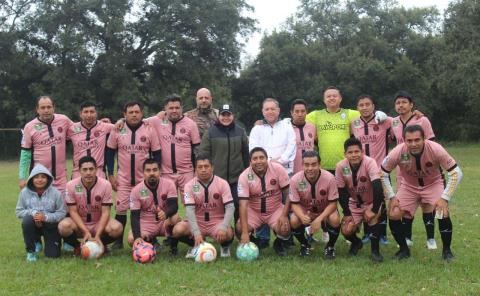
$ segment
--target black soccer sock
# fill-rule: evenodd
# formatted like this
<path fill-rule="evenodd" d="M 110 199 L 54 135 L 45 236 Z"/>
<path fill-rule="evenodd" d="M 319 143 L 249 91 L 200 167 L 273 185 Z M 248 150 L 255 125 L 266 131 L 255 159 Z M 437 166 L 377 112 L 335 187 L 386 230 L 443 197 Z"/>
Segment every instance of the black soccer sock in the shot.
<path fill-rule="evenodd" d="M 222 247 L 227 247 L 231 245 L 234 239 L 233 236 L 231 239 L 226 241 L 222 243 L 221 244 Z"/>
<path fill-rule="evenodd" d="M 358 244 L 361 240 L 357 237 L 356 233 L 354 233 L 349 236 L 345 236 L 345 238 L 353 244 Z"/>
<path fill-rule="evenodd" d="M 74 247 L 76 247 L 80 246 L 80 242 L 78 241 L 77 236 L 75 232 L 73 232 L 70 236 L 63 238 L 64 242 L 65 242 Z"/>
<path fill-rule="evenodd" d="M 378 223 L 372 226 L 371 227 L 371 234 L 370 238 L 371 248 L 372 253 L 378 253 L 379 251 L 379 241 L 381 230 L 381 225 L 382 224 Z"/>
<path fill-rule="evenodd" d="M 127 221 L 127 216 L 125 215 L 121 215 L 117 214 L 116 216 L 115 214 L 115 219 L 122 224 L 123 227 L 121 236 L 115 240 L 119 243 L 123 243 L 123 239 L 125 228 Z"/>
<path fill-rule="evenodd" d="M 408 249 L 405 238 L 405 234 L 404 230 L 405 226 L 400 220 L 389 220 L 389 224 L 391 231 L 391 232 L 397 243 L 399 245 L 401 250 Z"/>
<path fill-rule="evenodd" d="M 423 219 L 427 236 L 427 239 L 433 239 L 434 237 L 434 213 L 432 212 L 430 213 L 423 213 Z"/>
<path fill-rule="evenodd" d="M 367 224 L 369 223 L 364 222 L 363 225 L 364 236 L 369 236 L 371 233 L 371 227 Z"/>
<path fill-rule="evenodd" d="M 188 245 L 188 246 L 193 247 L 195 245 L 195 241 L 191 238 L 188 236 L 181 236 L 183 237 L 179 237 L 178 240 L 179 241 Z"/>
<path fill-rule="evenodd" d="M 380 233 L 379 231 L 380 236 L 382 236 L 386 237 L 387 235 L 387 226 L 388 220 L 386 207 L 382 207 L 382 211 L 381 212 L 379 225 L 380 229 Z"/>
<path fill-rule="evenodd" d="M 450 250 L 450 249 L 452 238 L 453 226 L 450 217 L 446 217 L 448 218 L 440 219 L 438 220 L 439 224 L 439 229 L 441 236 L 443 247 L 443 251 Z"/>
<path fill-rule="evenodd" d="M 336 227 L 330 226 L 332 225 L 327 224 L 327 231 L 329 234 L 329 240 L 327 244 L 327 247 L 334 247 L 335 244 L 338 238 L 340 231 L 340 226 Z"/>
<path fill-rule="evenodd" d="M 404 236 L 409 239 L 411 240 L 412 238 L 412 234 L 413 220 L 415 219 L 411 218 L 402 218 L 402 224 L 404 225 L 403 230 Z"/>
<path fill-rule="evenodd" d="M 297 228 L 293 229 L 293 234 L 297 240 L 298 240 L 301 245 L 308 246 L 309 244 L 305 236 L 305 227 L 306 226 L 302 225 Z"/>
<path fill-rule="evenodd" d="M 178 247 L 178 243 L 179 239 L 172 237 L 170 237 L 170 248 L 173 249 L 177 249 Z"/>
<path fill-rule="evenodd" d="M 116 240 L 107 234 L 105 234 L 101 236 L 101 241 L 104 246 L 106 246 L 111 243 L 115 241 Z"/>

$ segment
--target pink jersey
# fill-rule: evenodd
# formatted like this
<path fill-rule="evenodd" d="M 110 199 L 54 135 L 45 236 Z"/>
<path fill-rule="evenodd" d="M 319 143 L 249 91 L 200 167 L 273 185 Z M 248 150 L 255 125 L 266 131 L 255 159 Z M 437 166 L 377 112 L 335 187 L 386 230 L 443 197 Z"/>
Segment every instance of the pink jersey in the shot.
<path fill-rule="evenodd" d="M 375 123 L 374 117 L 368 121 L 364 121 L 362 117 L 351 122 L 351 131 L 355 138 L 359 139 L 361 141 L 363 150 L 366 155 L 372 157 L 377 163 L 379 168 L 381 164 L 388 152 L 388 144 L 390 136 L 390 131 L 393 119 L 389 116 L 386 120 L 380 123 Z"/>
<path fill-rule="evenodd" d="M 127 124 L 119 130 L 114 129 L 111 133 L 108 139 L 107 145 L 109 148 L 118 150 L 118 182 L 127 185 L 134 186 L 140 182 L 143 178 L 143 162 L 150 157 L 151 152 L 160 150 L 160 145 L 155 131 L 150 127 L 146 126 L 142 123 L 136 130 L 132 130 Z"/>
<path fill-rule="evenodd" d="M 305 125 L 295 125 L 292 121 L 292 126 L 294 130 L 296 137 L 296 145 L 297 149 L 294 161 L 294 165 L 293 172 L 294 174 L 302 170 L 303 170 L 303 165 L 302 156 L 305 151 L 310 151 L 315 149 L 315 140 L 316 130 L 314 125 L 310 123 L 305 123 Z"/>
<path fill-rule="evenodd" d="M 347 158 L 337 163 L 335 177 L 337 182 L 337 186 L 340 188 L 346 187 L 350 196 L 350 201 L 354 202 L 358 205 L 373 203 L 373 190 L 372 181 L 380 179 L 380 171 L 379 167 L 374 159 L 367 156 L 364 156 L 360 165 L 356 170 L 351 167 Z"/>
<path fill-rule="evenodd" d="M 38 117 L 26 124 L 23 131 L 23 136 L 21 144 L 22 149 L 32 149 L 32 164 L 30 170 L 37 164 L 42 164 L 51 172 L 54 178 L 54 186 L 62 192 L 65 190 L 65 186 L 67 182 L 66 161 L 66 141 L 68 128 L 73 124 L 69 118 L 60 114 L 54 114 L 53 120 L 50 124 L 40 121 Z"/>
<path fill-rule="evenodd" d="M 322 213 L 329 203 L 338 200 L 339 197 L 337 185 L 334 176 L 328 171 L 321 169 L 319 179 L 312 185 L 306 178 L 303 170 L 293 176 L 290 181 L 290 193 L 289 198 L 291 203 L 298 204 L 298 202 L 305 211 L 309 211 L 314 214 L 318 214 Z"/>
<path fill-rule="evenodd" d="M 79 170 L 78 165 L 80 159 L 84 156 L 91 156 L 96 160 L 98 168 L 103 169 L 104 165 L 104 157 L 107 138 L 110 133 L 114 128 L 114 125 L 98 121 L 95 125 L 89 129 L 83 126 L 81 122 L 74 123 L 67 131 L 67 138 L 72 142 L 73 148 L 73 174 L 77 175 Z"/>
<path fill-rule="evenodd" d="M 148 119 L 149 123 L 154 127 L 159 138 L 162 151 L 162 160 L 161 169 L 162 173 L 185 173 L 193 171 L 192 156 L 192 145 L 198 145 L 201 141 L 197 125 L 193 120 L 185 116 L 176 122 L 172 122 L 167 119 L 162 120 L 157 116 L 153 116 Z"/>
<path fill-rule="evenodd" d="M 84 223 L 93 224 L 97 223 L 100 220 L 102 212 L 102 206 L 112 206 L 112 188 L 110 184 L 107 180 L 101 178 L 97 178 L 95 183 L 92 188 L 89 189 L 84 186 L 80 176 L 68 182 L 66 188 L 65 200 L 68 206 L 77 205 L 78 213 Z"/>
<path fill-rule="evenodd" d="M 157 188 L 153 189 L 149 187 L 143 182 L 140 183 L 133 188 L 130 194 L 130 210 L 140 210 L 140 218 L 141 222 L 152 222 L 156 223 L 158 221 L 157 216 L 157 208 L 165 212 L 167 209 L 166 205 L 167 203 L 167 199 L 177 199 L 177 191 L 174 183 L 166 178 L 160 177 Z"/>
<path fill-rule="evenodd" d="M 456 166 L 456 162 L 441 145 L 433 141 L 425 140 L 425 144 L 422 153 L 416 156 L 408 152 L 407 147 L 405 143 L 396 146 L 383 161 L 382 168 L 385 172 L 391 172 L 398 164 L 403 180 L 401 186 L 408 186 L 414 188 L 421 188 L 436 183 L 443 183 L 442 173 L 441 172 L 440 167 L 444 169 L 449 170 Z"/>
<path fill-rule="evenodd" d="M 199 181 L 196 176 L 185 185 L 184 200 L 185 206 L 195 206 L 196 219 L 200 222 L 219 221 L 219 222 L 223 221 L 225 212 L 224 207 L 225 205 L 233 202 L 233 200 L 228 182 L 218 176 L 214 176 L 211 182 L 206 186 Z"/>
<path fill-rule="evenodd" d="M 408 126 L 415 125 L 419 125 L 423 128 L 425 135 L 425 139 L 431 140 L 435 138 L 435 134 L 434 133 L 430 122 L 427 117 L 423 116 L 424 117 L 417 118 L 414 114 L 404 123 L 400 118 L 400 116 L 395 117 L 392 122 L 391 127 L 391 137 L 395 139 L 398 145 L 404 142 L 403 134 L 403 130 Z"/>
<path fill-rule="evenodd" d="M 274 213 L 278 208 L 282 207 L 282 189 L 289 187 L 289 177 L 287 172 L 283 166 L 275 162 L 269 162 L 266 173 L 263 177 L 258 176 L 251 167 L 249 167 L 243 171 L 238 180 L 238 194 L 239 200 L 249 200 L 249 207 L 255 212 L 267 215 Z"/>

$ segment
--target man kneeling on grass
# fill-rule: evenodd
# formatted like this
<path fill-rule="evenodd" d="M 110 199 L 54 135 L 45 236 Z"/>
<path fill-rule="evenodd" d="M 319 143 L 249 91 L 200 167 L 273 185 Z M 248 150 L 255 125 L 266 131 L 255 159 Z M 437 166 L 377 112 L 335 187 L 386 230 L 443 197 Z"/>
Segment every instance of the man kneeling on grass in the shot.
<path fill-rule="evenodd" d="M 60 257 L 60 237 L 57 227 L 59 221 L 65 217 L 66 213 L 66 208 L 60 192 L 52 186 L 53 178 L 50 172 L 43 165 L 36 165 L 31 172 L 26 185 L 20 193 L 16 208 L 16 216 L 22 220 L 22 230 L 27 253 L 27 261 L 33 262 L 38 260 L 38 254 L 42 248 L 41 243 L 36 242 L 40 236 L 44 236 L 45 250 L 45 256 L 51 258 Z"/>
<path fill-rule="evenodd" d="M 89 241 L 95 241 L 106 246 L 122 235 L 123 225 L 115 219 L 110 218 L 110 211 L 112 204 L 112 188 L 110 183 L 105 179 L 96 176 L 97 168 L 97 164 L 94 158 L 90 156 L 85 156 L 79 159 L 79 168 L 80 176 L 68 182 L 66 188 L 66 194 L 65 198 L 69 211 L 70 216 L 62 220 L 58 226 L 59 232 L 66 242 L 74 247 L 74 255 L 80 255 L 80 244 L 77 238 L 82 238 L 84 242 Z"/>

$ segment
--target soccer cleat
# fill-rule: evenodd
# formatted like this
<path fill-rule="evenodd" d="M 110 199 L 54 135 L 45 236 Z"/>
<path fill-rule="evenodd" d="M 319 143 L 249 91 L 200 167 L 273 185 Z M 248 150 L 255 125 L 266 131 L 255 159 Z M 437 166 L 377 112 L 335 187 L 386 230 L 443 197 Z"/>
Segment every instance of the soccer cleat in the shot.
<path fill-rule="evenodd" d="M 198 247 L 192 247 L 194 248 L 189 248 L 186 253 L 185 258 L 190 259 L 192 259 L 196 257 L 196 252 L 197 254 Z"/>
<path fill-rule="evenodd" d="M 284 244 L 281 239 L 277 238 L 274 240 L 273 247 L 273 248 L 277 254 L 278 255 L 282 257 L 287 255 L 287 253 L 285 249 Z"/>
<path fill-rule="evenodd" d="M 436 250 L 437 248 L 437 244 L 435 240 L 435 239 L 431 238 L 433 239 L 427 239 L 426 244 L 427 249 L 430 250 Z"/>
<path fill-rule="evenodd" d="M 348 254 L 352 256 L 356 256 L 358 253 L 361 248 L 362 250 L 363 244 L 364 243 L 360 240 L 359 239 L 357 243 L 352 243 L 348 252 Z"/>
<path fill-rule="evenodd" d="M 378 252 L 372 252 L 370 257 L 373 262 L 377 262 L 378 263 L 383 262 L 383 256 Z"/>
<path fill-rule="evenodd" d="M 74 247 L 73 246 L 69 244 L 64 241 L 63 244 L 63 250 L 67 252 L 72 252 L 74 251 Z"/>
<path fill-rule="evenodd" d="M 311 249 L 309 245 L 301 245 L 300 250 L 300 256 L 303 257 L 310 256 L 311 252 L 310 254 Z"/>
<path fill-rule="evenodd" d="M 230 250 L 230 246 L 221 246 L 220 251 L 221 251 L 220 253 L 220 257 L 223 258 L 227 258 L 231 256 Z"/>
<path fill-rule="evenodd" d="M 398 251 L 395 253 L 395 257 L 397 260 L 401 260 L 406 259 L 410 257 L 410 251 L 408 248 L 403 250 L 402 249 Z"/>
<path fill-rule="evenodd" d="M 286 249 L 290 249 L 295 246 L 295 243 L 293 239 L 293 236 L 290 236 L 289 239 L 288 239 L 283 242 Z"/>
<path fill-rule="evenodd" d="M 35 252 L 38 253 L 42 251 L 43 250 L 43 246 L 41 242 L 40 241 L 36 241 L 38 242 L 35 242 Z"/>
<path fill-rule="evenodd" d="M 406 242 L 408 247 L 412 247 L 413 245 L 413 239 L 409 238 L 406 238 Z"/>
<path fill-rule="evenodd" d="M 389 243 L 389 242 L 386 236 L 381 236 L 379 241 L 381 245 L 388 245 Z"/>
<path fill-rule="evenodd" d="M 329 233 L 327 232 L 323 232 L 322 235 L 322 240 L 325 244 L 326 243 L 328 242 L 330 238 L 329 237 Z"/>
<path fill-rule="evenodd" d="M 29 262 L 36 262 L 38 259 L 38 255 L 36 253 L 32 252 L 28 252 L 27 254 L 26 261 Z"/>
<path fill-rule="evenodd" d="M 362 241 L 363 244 L 366 244 L 370 243 L 370 235 L 372 234 L 367 234 L 363 236 L 361 241 Z"/>
<path fill-rule="evenodd" d="M 442 259 L 448 263 L 452 262 L 455 258 L 455 257 L 452 252 L 452 251 L 448 249 L 449 250 L 444 250 L 442 253 Z"/>
<path fill-rule="evenodd" d="M 336 256 L 335 255 L 335 248 L 333 247 L 329 247 L 327 246 L 324 251 L 324 258 L 328 260 L 334 260 Z"/>

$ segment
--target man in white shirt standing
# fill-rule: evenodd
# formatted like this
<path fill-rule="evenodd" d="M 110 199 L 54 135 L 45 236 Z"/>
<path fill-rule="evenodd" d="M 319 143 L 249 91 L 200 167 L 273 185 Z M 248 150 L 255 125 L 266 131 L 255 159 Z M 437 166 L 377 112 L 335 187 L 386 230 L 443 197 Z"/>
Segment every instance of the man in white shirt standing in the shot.
<path fill-rule="evenodd" d="M 259 125 L 254 126 L 250 133 L 249 140 L 249 151 L 256 147 L 261 147 L 266 150 L 269 160 L 277 162 L 284 166 L 290 176 L 293 175 L 293 166 L 296 153 L 296 137 L 292 126 L 286 121 L 280 120 L 280 108 L 279 103 L 276 99 L 268 98 L 263 101 L 262 105 L 263 123 Z M 270 238 L 270 231 L 269 227 L 265 225 L 256 230 L 257 238 L 256 242 L 259 248 L 263 248 L 268 246 Z"/>

